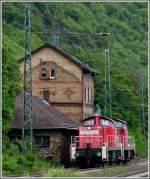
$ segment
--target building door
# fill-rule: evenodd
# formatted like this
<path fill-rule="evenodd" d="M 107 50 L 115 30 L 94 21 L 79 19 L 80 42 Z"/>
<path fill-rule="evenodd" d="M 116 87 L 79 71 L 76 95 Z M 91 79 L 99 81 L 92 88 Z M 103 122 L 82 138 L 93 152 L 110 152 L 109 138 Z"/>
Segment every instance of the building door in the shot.
<path fill-rule="evenodd" d="M 44 89 L 43 94 L 43 99 L 48 102 L 49 102 L 49 90 L 48 89 Z"/>

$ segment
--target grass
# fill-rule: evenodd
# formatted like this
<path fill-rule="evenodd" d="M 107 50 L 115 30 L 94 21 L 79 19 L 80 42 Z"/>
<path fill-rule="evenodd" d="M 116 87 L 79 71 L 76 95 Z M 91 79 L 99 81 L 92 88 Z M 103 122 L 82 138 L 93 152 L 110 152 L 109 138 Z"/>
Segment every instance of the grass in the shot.
<path fill-rule="evenodd" d="M 128 167 L 126 166 L 120 166 L 118 167 L 108 168 L 104 168 L 103 172 L 102 177 L 110 177 L 118 175 L 124 173 L 128 171 Z"/>
<path fill-rule="evenodd" d="M 83 177 L 84 175 L 83 174 L 75 173 L 76 172 L 70 169 L 66 169 L 62 167 L 56 168 L 53 167 L 49 169 L 48 172 L 45 171 L 44 177 Z"/>

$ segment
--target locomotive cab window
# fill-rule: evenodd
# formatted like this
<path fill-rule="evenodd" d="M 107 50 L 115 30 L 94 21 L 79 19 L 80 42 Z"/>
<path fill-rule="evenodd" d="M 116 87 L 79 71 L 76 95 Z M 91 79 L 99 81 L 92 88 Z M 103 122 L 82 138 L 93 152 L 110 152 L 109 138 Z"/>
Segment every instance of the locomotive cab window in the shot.
<path fill-rule="evenodd" d="M 115 128 L 122 128 L 122 123 L 120 122 L 116 122 L 115 120 L 114 124 Z"/>
<path fill-rule="evenodd" d="M 90 119 L 86 120 L 83 122 L 83 126 L 94 126 L 94 119 Z"/>
<path fill-rule="evenodd" d="M 105 119 L 101 119 L 100 122 L 100 126 L 111 126 L 111 122 L 109 120 Z"/>

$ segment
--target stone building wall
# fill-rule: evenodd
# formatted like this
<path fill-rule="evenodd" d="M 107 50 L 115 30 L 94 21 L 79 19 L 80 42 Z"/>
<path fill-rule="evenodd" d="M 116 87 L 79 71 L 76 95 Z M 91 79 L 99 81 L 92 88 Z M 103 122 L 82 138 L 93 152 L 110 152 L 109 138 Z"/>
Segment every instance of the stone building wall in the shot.
<path fill-rule="evenodd" d="M 94 97 L 94 79 L 93 79 L 94 77 L 88 74 L 84 74 L 83 79 L 83 105 L 84 117 L 88 117 L 89 116 L 93 113 Z"/>
<path fill-rule="evenodd" d="M 50 146 L 45 148 L 43 147 L 37 148 L 39 152 L 39 153 L 42 157 L 46 158 L 48 157 L 53 158 L 58 161 L 60 161 L 61 157 L 61 151 L 63 146 L 62 145 L 62 137 L 61 132 L 57 132 L 59 131 L 55 132 L 51 132 L 49 133 L 50 141 Z"/>
<path fill-rule="evenodd" d="M 83 118 L 88 116 L 92 113 L 93 103 L 93 99 L 88 102 L 87 100 L 88 96 L 88 92 L 92 99 L 94 96 L 94 86 L 93 77 L 90 75 L 84 74 L 81 68 L 69 59 L 59 53 L 55 50 L 47 47 L 38 51 L 32 55 L 32 66 L 33 70 L 32 75 L 32 81 L 33 95 L 38 96 L 43 99 L 44 91 L 48 91 L 49 95 L 48 99 L 52 106 L 53 106 L 61 112 L 76 122 L 80 122 Z M 44 61 L 45 65 L 46 71 L 46 78 L 41 79 L 41 65 Z M 56 77 L 53 79 L 50 78 L 50 69 L 54 66 Z M 20 64 L 21 73 L 23 73 L 23 60 Z M 85 99 L 85 88 L 86 90 L 86 97 Z"/>

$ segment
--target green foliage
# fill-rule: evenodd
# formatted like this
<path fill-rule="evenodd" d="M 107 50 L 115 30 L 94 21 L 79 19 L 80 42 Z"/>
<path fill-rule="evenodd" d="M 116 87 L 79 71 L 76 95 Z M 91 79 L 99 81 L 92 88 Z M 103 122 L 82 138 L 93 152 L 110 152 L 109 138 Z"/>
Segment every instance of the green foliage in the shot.
<path fill-rule="evenodd" d="M 4 135 L 7 132 L 8 126 L 7 126 L 10 120 L 12 119 L 14 111 L 14 101 L 16 94 L 18 90 L 18 85 L 19 75 L 18 66 L 16 62 L 18 56 L 16 55 L 15 57 L 16 46 L 15 42 L 12 48 L 12 44 L 11 40 L 6 36 L 4 34 L 3 39 L 3 50 L 2 48 L 3 56 L 2 70 L 3 80 L 2 90 L 3 90 L 2 96 L 3 100 L 3 110 L 2 108 L 3 116 L 3 129 L 6 129 L 2 131 Z"/>
<path fill-rule="evenodd" d="M 52 168 L 55 167 L 55 168 L 59 167 L 59 164 L 52 160 L 47 160 L 39 157 L 37 154 L 36 150 L 34 149 L 33 153 L 27 152 L 25 152 L 23 156 L 21 152 L 20 151 L 19 146 L 18 144 L 22 141 L 18 141 L 17 144 L 13 144 L 8 141 L 7 144 L 7 148 L 5 148 L 5 152 L 3 154 L 3 175 L 5 175 L 6 176 L 21 173 L 19 174 L 25 173 L 42 172 L 43 172 L 50 169 L 48 168 Z"/>
<path fill-rule="evenodd" d="M 137 154 L 142 154 L 147 152 L 147 139 L 139 133 L 140 127 L 139 107 L 138 76 L 139 69 L 142 69 L 144 74 L 145 115 L 146 131 L 148 130 L 147 90 L 147 71 L 148 53 L 147 55 L 148 43 L 147 35 L 148 27 L 147 20 L 148 10 L 147 3 L 116 3 L 109 2 L 105 3 L 96 3 L 92 2 L 84 3 L 48 3 L 36 2 L 31 4 L 31 19 L 32 41 L 32 49 L 36 48 L 46 41 L 50 41 L 53 34 L 41 33 L 36 33 L 41 31 L 60 32 L 67 32 L 65 33 L 60 33 L 60 46 L 67 52 L 87 63 L 99 72 L 95 79 L 95 104 L 99 104 L 103 113 L 104 109 L 104 49 L 110 47 L 111 76 L 112 98 L 112 103 L 113 115 L 127 121 L 127 124 L 130 131 L 136 138 Z M 19 71 L 18 70 L 17 60 L 21 58 L 24 54 L 23 48 L 24 46 L 24 3 L 8 2 L 10 3 L 4 2 L 3 5 L 3 140 L 3 151 L 9 145 L 9 141 L 7 137 L 8 127 L 9 121 L 13 118 L 14 110 L 14 102 L 15 96 L 18 90 Z M 10 167 L 10 171 L 14 171 L 18 166 L 18 154 L 14 159 L 6 153 L 4 157 L 8 161 L 4 164 L 5 168 Z M 107 37 L 103 37 L 95 34 L 100 32 L 110 32 L 114 35 Z M 76 33 L 81 33 L 80 35 L 76 35 Z M 10 161 L 7 159 L 10 157 Z"/>

